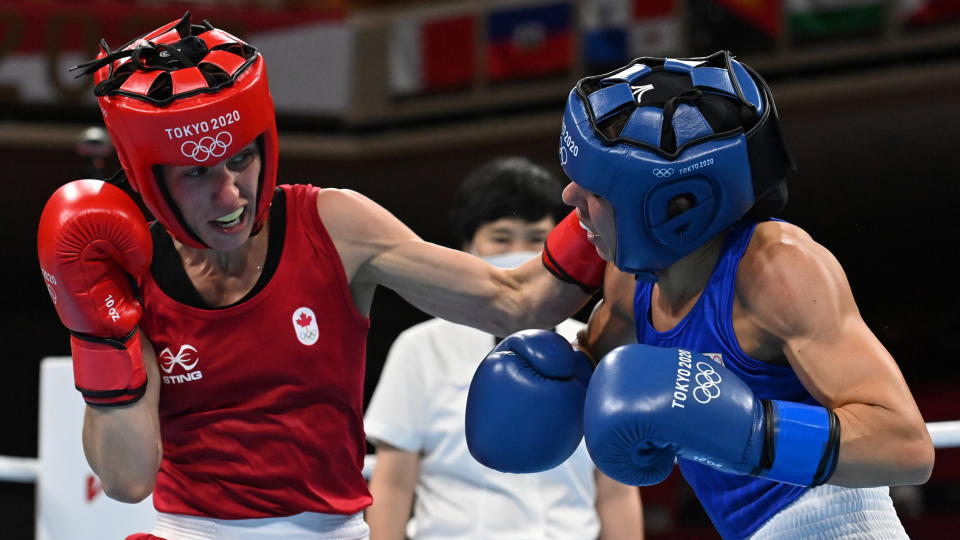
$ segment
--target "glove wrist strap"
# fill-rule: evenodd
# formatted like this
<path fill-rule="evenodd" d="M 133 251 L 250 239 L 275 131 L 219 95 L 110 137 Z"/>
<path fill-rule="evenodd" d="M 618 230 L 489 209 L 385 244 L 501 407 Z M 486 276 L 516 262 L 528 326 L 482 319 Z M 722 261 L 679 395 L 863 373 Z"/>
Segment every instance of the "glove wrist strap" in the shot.
<path fill-rule="evenodd" d="M 772 431 L 772 462 L 769 469 L 757 476 L 781 482 L 812 487 L 826 482 L 835 471 L 840 442 L 840 425 L 835 413 L 825 407 L 784 401 L 770 400 L 767 421 L 767 429 Z"/>
<path fill-rule="evenodd" d="M 142 397 L 146 390 L 146 372 L 143 364 L 139 333 L 134 330 L 128 337 L 122 340 L 101 338 L 73 333 L 71 340 L 75 386 L 81 393 L 88 404 L 96 406 L 114 406 L 134 403 Z"/>

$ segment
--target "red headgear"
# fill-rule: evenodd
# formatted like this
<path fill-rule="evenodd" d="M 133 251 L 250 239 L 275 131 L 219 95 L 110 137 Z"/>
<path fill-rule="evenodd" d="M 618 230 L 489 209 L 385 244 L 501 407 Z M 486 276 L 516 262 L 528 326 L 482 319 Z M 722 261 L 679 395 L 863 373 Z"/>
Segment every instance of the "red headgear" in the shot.
<path fill-rule="evenodd" d="M 95 71 L 96 92 L 106 125 L 128 180 L 160 223 L 183 244 L 199 248 L 208 248 L 186 225 L 162 182 L 155 176 L 154 165 L 206 166 L 215 164 L 257 139 L 262 156 L 262 166 L 254 220 L 254 233 L 260 229 L 267 216 L 276 184 L 278 156 L 278 141 L 274 109 L 263 58 L 255 48 L 204 21 L 204 25 L 191 25 L 188 12 L 182 19 L 172 22 L 129 43 L 117 51 L 110 51 L 103 41 L 98 59 L 86 65 L 87 72 Z"/>

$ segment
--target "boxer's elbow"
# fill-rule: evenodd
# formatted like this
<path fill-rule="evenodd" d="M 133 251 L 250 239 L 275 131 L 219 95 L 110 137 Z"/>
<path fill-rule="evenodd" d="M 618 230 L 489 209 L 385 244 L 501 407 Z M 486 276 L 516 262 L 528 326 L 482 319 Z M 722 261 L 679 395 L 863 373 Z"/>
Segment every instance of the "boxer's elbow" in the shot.
<path fill-rule="evenodd" d="M 883 485 L 919 485 L 928 481 L 933 469 L 935 457 L 934 446 L 925 425 L 922 421 L 917 425 L 903 426 L 894 434 L 890 433 L 884 445 L 878 445 L 879 448 L 886 448 L 883 471 L 885 471 Z"/>
<path fill-rule="evenodd" d="M 935 458 L 934 446 L 924 427 L 924 432 L 908 441 L 902 442 L 898 453 L 899 457 L 897 465 L 898 481 L 890 485 L 917 485 L 926 483 L 932 474 Z"/>
<path fill-rule="evenodd" d="M 143 501 L 152 493 L 154 488 L 155 478 L 151 477 L 102 480 L 102 484 L 104 492 L 108 497 L 119 502 L 135 504 Z"/>
<path fill-rule="evenodd" d="M 934 446 L 926 425 L 919 414 L 897 414 L 884 407 L 862 407 L 837 409 L 844 412 L 846 432 L 840 429 L 845 442 L 840 449 L 840 461 L 830 483 L 849 488 L 923 484 L 930 478 L 934 463 Z M 877 415 L 867 416 L 864 412 L 877 412 Z"/>

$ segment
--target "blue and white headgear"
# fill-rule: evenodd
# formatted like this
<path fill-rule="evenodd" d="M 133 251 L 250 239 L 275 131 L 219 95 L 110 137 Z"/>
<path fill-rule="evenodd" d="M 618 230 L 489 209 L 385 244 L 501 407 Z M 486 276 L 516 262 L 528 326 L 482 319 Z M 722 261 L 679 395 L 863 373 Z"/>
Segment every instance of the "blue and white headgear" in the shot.
<path fill-rule="evenodd" d="M 782 136 L 771 91 L 761 77 L 749 67 L 733 59 L 727 50 L 706 57 L 688 59 L 640 58 L 611 73 L 581 79 L 568 96 L 560 140 L 560 162 L 567 176 L 581 187 L 605 198 L 613 206 L 617 231 L 616 267 L 649 281 L 657 280 L 655 272 L 672 264 L 745 216 L 756 204 L 774 202 L 771 212 L 779 211 L 786 199 L 785 173 L 793 165 Z M 682 197 L 692 206 L 678 214 L 670 210 L 672 200 Z"/>

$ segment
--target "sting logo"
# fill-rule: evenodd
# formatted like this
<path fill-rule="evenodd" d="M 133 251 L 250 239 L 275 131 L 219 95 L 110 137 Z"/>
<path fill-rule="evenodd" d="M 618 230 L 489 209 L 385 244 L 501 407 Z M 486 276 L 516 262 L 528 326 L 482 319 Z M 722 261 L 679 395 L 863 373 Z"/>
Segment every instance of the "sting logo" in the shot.
<path fill-rule="evenodd" d="M 202 371 L 196 368 L 199 361 L 198 352 L 193 346 L 186 344 L 181 346 L 176 355 L 174 355 L 169 347 L 164 349 L 159 355 L 160 367 L 164 374 L 162 378 L 163 383 L 168 384 L 179 384 L 199 380 L 203 378 Z M 179 367 L 183 373 L 173 374 L 175 367 Z"/>

